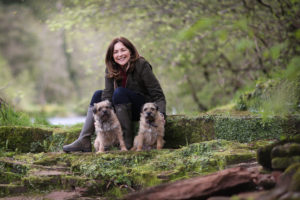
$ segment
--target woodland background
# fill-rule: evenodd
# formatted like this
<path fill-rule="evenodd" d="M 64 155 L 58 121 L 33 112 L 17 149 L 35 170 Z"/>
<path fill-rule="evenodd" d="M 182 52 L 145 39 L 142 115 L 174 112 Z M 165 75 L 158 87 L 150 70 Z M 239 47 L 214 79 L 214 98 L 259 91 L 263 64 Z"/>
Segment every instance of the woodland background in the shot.
<path fill-rule="evenodd" d="M 260 0 L 148 0 L 50 0 L 0 0 L 0 97 L 14 107 L 25 112 L 41 112 L 54 115 L 84 114 L 94 91 L 104 87 L 104 73 L 105 67 L 104 58 L 108 45 L 113 38 L 123 36 L 131 40 L 140 52 L 151 64 L 166 94 L 168 114 L 188 114 L 192 115 L 226 105 L 236 104 L 245 95 L 255 96 L 253 92 L 264 85 L 277 86 L 261 98 L 258 106 L 252 106 L 258 113 L 267 109 L 281 113 L 299 111 L 300 39 L 300 0 L 276 0 L 272 1 Z M 262 89 L 261 93 L 266 94 Z"/>

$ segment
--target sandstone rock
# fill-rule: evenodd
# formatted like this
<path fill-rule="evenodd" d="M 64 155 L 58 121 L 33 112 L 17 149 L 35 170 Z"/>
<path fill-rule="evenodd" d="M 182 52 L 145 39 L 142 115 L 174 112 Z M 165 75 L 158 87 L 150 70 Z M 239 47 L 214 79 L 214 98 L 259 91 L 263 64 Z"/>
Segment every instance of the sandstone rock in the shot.
<path fill-rule="evenodd" d="M 255 199 L 256 200 L 273 200 L 277 199 L 284 200 L 294 200 L 299 199 L 300 195 L 300 167 L 300 163 L 295 163 L 285 170 L 285 171 L 280 178 L 275 188 L 268 192 L 262 195 Z"/>

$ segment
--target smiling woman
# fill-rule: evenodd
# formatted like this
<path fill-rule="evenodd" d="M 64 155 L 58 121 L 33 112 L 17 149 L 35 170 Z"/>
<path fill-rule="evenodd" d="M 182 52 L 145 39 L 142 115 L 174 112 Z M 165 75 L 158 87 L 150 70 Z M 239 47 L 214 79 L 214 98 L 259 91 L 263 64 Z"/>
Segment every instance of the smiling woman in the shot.
<path fill-rule="evenodd" d="M 105 80 L 105 86 L 104 90 L 99 90 L 94 93 L 87 114 L 86 120 L 80 134 L 79 138 L 71 144 L 64 146 L 63 149 L 66 152 L 76 151 L 91 152 L 91 143 L 90 138 L 95 130 L 94 125 L 93 112 L 92 112 L 94 104 L 106 100 L 111 102 L 115 109 L 117 117 L 120 122 L 126 147 L 129 150 L 132 146 L 133 141 L 132 126 L 132 121 L 139 121 L 141 109 L 146 102 L 153 102 L 157 104 L 158 109 L 162 116 L 166 117 L 166 103 L 165 96 L 159 82 L 156 78 L 152 71 L 152 66 L 144 58 L 140 56 L 134 45 L 126 38 L 122 37 L 118 38 L 115 38 L 110 44 L 107 50 L 105 62 L 106 63 Z"/>
<path fill-rule="evenodd" d="M 120 65 L 123 69 L 126 66 L 129 61 L 130 57 L 130 53 L 129 49 L 125 46 L 124 45 L 122 42 L 119 42 L 114 45 L 113 57 L 116 63 Z"/>

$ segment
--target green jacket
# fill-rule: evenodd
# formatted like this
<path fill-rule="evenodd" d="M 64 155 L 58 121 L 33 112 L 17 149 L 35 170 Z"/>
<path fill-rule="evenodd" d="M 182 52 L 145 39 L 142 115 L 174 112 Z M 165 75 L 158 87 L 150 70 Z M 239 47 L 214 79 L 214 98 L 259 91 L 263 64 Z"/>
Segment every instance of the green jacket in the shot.
<path fill-rule="evenodd" d="M 154 102 L 159 106 L 159 111 L 165 114 L 166 112 L 166 103 L 165 96 L 159 82 L 155 76 L 152 71 L 152 67 L 145 59 L 141 57 L 135 63 L 133 68 L 127 73 L 127 77 L 126 88 L 131 90 L 144 96 L 147 102 Z M 102 93 L 102 100 L 107 100 L 112 101 L 112 96 L 115 88 L 121 86 L 122 80 L 118 80 L 118 81 L 113 78 L 109 78 L 105 77 L 105 88 Z M 107 68 L 106 71 L 107 74 Z"/>

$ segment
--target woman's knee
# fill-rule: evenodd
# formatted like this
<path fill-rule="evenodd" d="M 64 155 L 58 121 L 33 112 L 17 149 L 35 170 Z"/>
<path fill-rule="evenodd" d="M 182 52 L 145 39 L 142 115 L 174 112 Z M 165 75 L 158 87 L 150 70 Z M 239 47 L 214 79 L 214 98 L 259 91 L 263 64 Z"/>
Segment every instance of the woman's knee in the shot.
<path fill-rule="evenodd" d="M 124 88 L 120 87 L 118 88 L 116 88 L 113 94 L 112 99 L 114 105 L 119 104 L 129 103 L 130 101 L 128 97 L 128 90 Z"/>
<path fill-rule="evenodd" d="M 102 90 L 98 90 L 96 91 L 95 91 L 92 97 L 90 104 L 92 106 L 95 104 L 93 103 L 97 103 L 101 101 L 102 97 Z"/>

